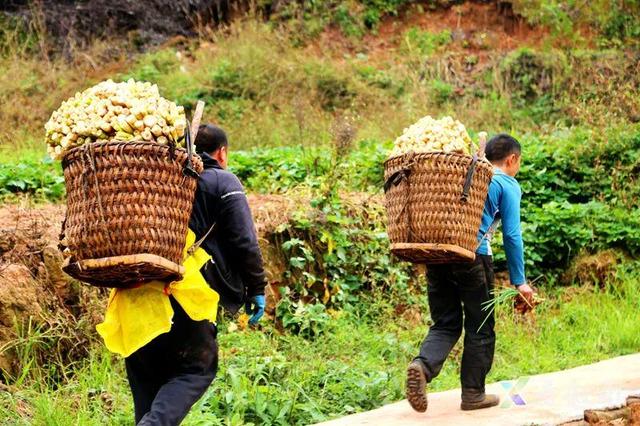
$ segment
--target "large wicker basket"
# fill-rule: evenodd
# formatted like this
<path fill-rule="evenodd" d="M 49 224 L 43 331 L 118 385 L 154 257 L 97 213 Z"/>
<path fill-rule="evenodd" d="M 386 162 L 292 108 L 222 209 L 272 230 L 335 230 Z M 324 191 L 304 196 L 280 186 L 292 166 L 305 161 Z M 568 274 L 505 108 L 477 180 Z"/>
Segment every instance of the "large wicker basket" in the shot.
<path fill-rule="evenodd" d="M 94 285 L 124 288 L 153 279 L 168 280 L 179 278 L 184 272 L 181 259 L 197 181 L 197 174 L 184 172 L 190 170 L 200 173 L 204 166 L 197 155 L 190 156 L 186 150 L 150 142 L 121 142 L 114 141 L 93 143 L 69 150 L 62 162 L 67 193 L 67 209 L 61 242 L 71 255 L 62 268 L 71 276 Z"/>
<path fill-rule="evenodd" d="M 388 159 L 385 163 L 385 201 L 388 218 L 388 235 L 390 239 L 392 252 L 401 259 L 425 264 L 473 262 L 478 243 L 477 235 L 492 173 L 492 166 L 487 160 L 462 154 L 436 152 L 434 153 L 411 153 Z"/>

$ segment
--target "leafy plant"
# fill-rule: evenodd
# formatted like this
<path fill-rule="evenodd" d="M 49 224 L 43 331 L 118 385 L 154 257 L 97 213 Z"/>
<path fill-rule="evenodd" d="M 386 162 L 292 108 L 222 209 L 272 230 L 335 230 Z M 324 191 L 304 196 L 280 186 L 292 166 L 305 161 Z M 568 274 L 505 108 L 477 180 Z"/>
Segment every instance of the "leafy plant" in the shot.
<path fill-rule="evenodd" d="M 17 163 L 0 163 L 0 197 L 5 197 L 12 194 L 30 194 L 44 199 L 55 200 L 59 200 L 63 198 L 65 193 L 64 179 L 61 174 L 60 165 L 49 159 L 43 160 L 28 160 Z"/>
<path fill-rule="evenodd" d="M 320 303 L 306 304 L 301 301 L 292 301 L 288 296 L 283 287 L 283 297 L 276 309 L 276 314 L 285 329 L 292 333 L 308 339 L 318 338 L 324 332 L 329 324 L 330 318 L 326 311 L 326 306 Z"/>

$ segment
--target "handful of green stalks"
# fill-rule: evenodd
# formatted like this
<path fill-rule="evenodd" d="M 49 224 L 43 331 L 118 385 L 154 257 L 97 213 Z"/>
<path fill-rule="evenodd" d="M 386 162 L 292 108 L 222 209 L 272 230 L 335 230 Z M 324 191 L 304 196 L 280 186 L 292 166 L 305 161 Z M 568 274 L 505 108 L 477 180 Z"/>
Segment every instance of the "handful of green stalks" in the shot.
<path fill-rule="evenodd" d="M 488 301 L 483 303 L 482 310 L 487 313 L 483 322 L 478 329 L 481 329 L 498 305 L 511 305 L 516 313 L 523 315 L 535 311 L 536 307 L 545 301 L 545 299 L 541 297 L 535 291 L 531 301 L 527 301 L 520 293 L 517 289 L 510 287 L 509 288 L 499 289 L 495 289 L 492 294 L 493 298 Z"/>
<path fill-rule="evenodd" d="M 67 151 L 75 147 L 100 140 L 111 141 L 151 141 L 163 144 L 181 145 L 186 127 L 186 119 L 184 108 L 160 96 L 158 87 L 147 82 L 138 82 L 131 79 L 126 82 L 117 83 L 111 80 L 104 81 L 80 93 L 62 103 L 59 109 L 54 112 L 45 126 L 46 134 L 45 141 L 48 146 L 48 153 L 54 159 L 61 159 Z"/>

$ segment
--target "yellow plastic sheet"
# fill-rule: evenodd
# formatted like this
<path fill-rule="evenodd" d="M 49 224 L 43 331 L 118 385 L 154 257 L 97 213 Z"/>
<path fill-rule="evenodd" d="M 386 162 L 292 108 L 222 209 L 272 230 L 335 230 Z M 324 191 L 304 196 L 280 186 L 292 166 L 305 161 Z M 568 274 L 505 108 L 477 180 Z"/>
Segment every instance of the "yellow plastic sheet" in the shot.
<path fill-rule="evenodd" d="M 126 289 L 115 289 L 111 292 L 104 321 L 96 327 L 99 334 L 103 339 L 108 350 L 126 357 L 153 340 L 156 337 L 170 330 L 174 313 L 169 300 L 169 295 L 172 295 L 193 321 L 207 320 L 215 323 L 216 319 L 219 295 L 211 289 L 200 272 L 201 267 L 211 258 L 202 248 L 198 248 L 191 256 L 187 257 L 187 248 L 192 246 L 195 240 L 195 234 L 189 229 L 184 252 L 185 261 L 183 263 L 186 271 L 182 280 L 167 284 L 159 281 L 153 281 L 136 288 Z"/>

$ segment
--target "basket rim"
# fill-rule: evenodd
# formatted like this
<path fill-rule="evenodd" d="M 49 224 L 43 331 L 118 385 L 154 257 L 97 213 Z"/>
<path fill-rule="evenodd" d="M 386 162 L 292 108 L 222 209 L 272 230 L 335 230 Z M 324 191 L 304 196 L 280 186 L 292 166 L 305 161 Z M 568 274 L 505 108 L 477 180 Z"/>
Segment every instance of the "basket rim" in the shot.
<path fill-rule="evenodd" d="M 474 156 L 472 155 L 456 152 L 435 151 L 429 152 L 417 152 L 411 151 L 405 153 L 388 158 L 383 163 L 386 168 L 388 163 L 401 159 L 408 156 L 412 156 L 414 158 L 422 158 L 429 157 L 437 155 L 455 157 L 461 157 L 466 158 L 471 160 Z M 482 162 L 492 167 L 494 166 L 484 157 L 478 157 L 478 163 Z"/>
<path fill-rule="evenodd" d="M 148 263 L 160 266 L 170 271 L 184 275 L 186 270 L 184 266 L 175 263 L 161 256 L 148 253 L 141 253 L 140 254 L 113 256 L 109 257 L 75 260 L 69 256 L 63 263 L 63 268 L 68 267 L 75 263 L 80 270 L 100 268 L 119 265 L 129 265 L 141 263 Z"/>
<path fill-rule="evenodd" d="M 399 251 L 411 250 L 427 252 L 429 251 L 450 252 L 471 260 L 475 259 L 476 255 L 474 252 L 463 248 L 457 245 L 451 244 L 429 243 L 393 243 L 390 248 L 392 252 Z"/>
<path fill-rule="evenodd" d="M 171 282 L 180 280 L 186 273 L 186 268 L 168 259 L 158 255 L 147 253 L 127 255 L 77 260 L 72 257 L 66 258 L 61 267 L 64 272 L 78 280 L 92 285 L 97 286 L 116 288 L 127 288 L 130 286 L 126 285 L 120 287 L 106 284 L 111 280 L 98 279 L 90 278 L 86 273 L 90 271 L 99 271 L 106 268 L 138 265 L 143 264 L 152 265 L 161 270 L 165 271 L 167 277 L 175 277 L 166 282 Z M 139 281 L 142 282 L 149 282 L 160 278 Z M 127 281 L 121 280 L 123 283 Z"/>
<path fill-rule="evenodd" d="M 141 140 L 124 141 L 114 140 L 102 140 L 88 143 L 75 147 L 69 150 L 64 154 L 61 162 L 63 167 L 70 162 L 73 161 L 72 157 L 77 156 L 81 151 L 87 149 L 86 146 L 92 146 L 95 148 L 99 148 L 103 146 L 114 145 L 114 146 L 121 145 L 138 147 L 145 146 L 152 146 L 157 151 L 171 149 L 172 147 L 166 144 L 161 144 L 157 142 Z M 176 151 L 180 151 L 188 155 L 186 148 L 177 145 L 172 148 Z M 193 154 L 199 157 L 199 155 L 194 152 Z"/>

